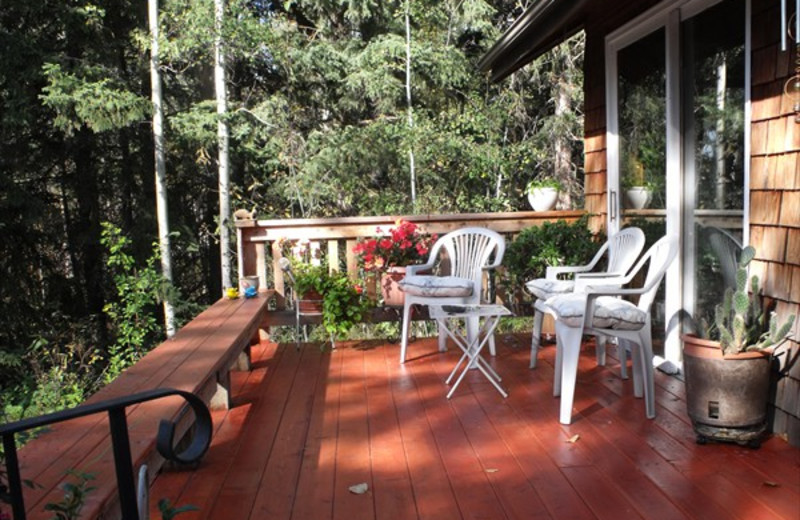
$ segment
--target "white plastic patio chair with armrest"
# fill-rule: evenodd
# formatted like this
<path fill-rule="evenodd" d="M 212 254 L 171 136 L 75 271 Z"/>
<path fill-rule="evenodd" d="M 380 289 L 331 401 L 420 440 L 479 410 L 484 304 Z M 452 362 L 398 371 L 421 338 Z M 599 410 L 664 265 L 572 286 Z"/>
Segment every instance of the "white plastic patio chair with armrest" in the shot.
<path fill-rule="evenodd" d="M 582 335 L 587 334 L 618 337 L 622 348 L 630 347 L 633 354 L 634 395 L 641 398 L 644 393 L 647 418 L 655 418 L 654 387 L 654 377 L 650 310 L 665 272 L 677 255 L 678 249 L 678 238 L 674 234 L 660 238 L 644 255 L 627 275 L 618 279 L 608 278 L 599 283 L 612 282 L 607 286 L 583 286 L 586 281 L 579 280 L 573 293 L 553 296 L 546 302 L 550 312 L 555 315 L 557 349 L 554 379 L 554 396 L 561 396 L 560 411 L 560 423 L 570 425 Z M 641 288 L 622 288 L 631 281 L 648 264 L 646 277 Z M 634 304 L 619 297 L 638 294 L 638 303 Z"/>
<path fill-rule="evenodd" d="M 499 233 L 485 228 L 469 227 L 450 232 L 439 238 L 431 248 L 428 260 L 425 264 L 407 266 L 405 278 L 399 283 L 400 288 L 405 294 L 401 340 L 400 362 L 405 363 L 407 350 L 411 309 L 413 305 L 465 305 L 481 303 L 484 273 L 499 266 L 502 261 L 505 250 L 505 240 Z M 479 318 L 466 318 L 467 338 L 470 344 L 479 331 Z M 449 264 L 449 274 L 445 276 L 419 273 L 432 273 L 439 268 L 441 253 L 446 253 Z M 439 351 L 445 351 L 447 334 L 440 324 L 439 329 Z M 489 341 L 490 355 L 495 355 L 496 351 L 493 336 Z"/>
<path fill-rule="evenodd" d="M 547 268 L 545 278 L 532 280 L 526 283 L 527 290 L 537 298 L 534 304 L 534 321 L 531 342 L 530 369 L 535 368 L 540 345 L 543 316 L 547 311 L 545 303 L 547 299 L 558 294 L 567 294 L 574 291 L 576 278 L 595 281 L 602 278 L 625 276 L 634 264 L 644 248 L 645 236 L 641 228 L 631 227 L 617 232 L 606 241 L 588 264 L 581 266 L 551 266 Z M 597 361 L 600 366 L 605 365 L 605 338 L 597 337 Z M 593 271 L 604 256 L 609 257 L 605 271 Z M 569 280 L 558 279 L 562 274 L 573 274 L 575 279 Z M 625 364 L 622 364 L 622 378 L 627 377 Z"/>

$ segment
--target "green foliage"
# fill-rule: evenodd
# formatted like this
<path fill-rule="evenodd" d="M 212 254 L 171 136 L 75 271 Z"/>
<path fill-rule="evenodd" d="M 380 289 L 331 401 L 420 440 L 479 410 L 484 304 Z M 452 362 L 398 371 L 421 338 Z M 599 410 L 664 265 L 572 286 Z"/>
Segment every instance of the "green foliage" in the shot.
<path fill-rule="evenodd" d="M 167 288 L 167 283 L 156 266 L 159 259 L 158 246 L 154 244 L 154 251 L 143 268 L 137 269 L 135 260 L 128 251 L 131 245 L 130 240 L 122 234 L 120 229 L 107 222 L 103 224 L 102 244 L 108 249 L 109 254 L 107 264 L 113 273 L 113 278 L 119 300 L 107 303 L 104 309 L 115 329 L 116 340 L 109 350 L 109 362 L 106 372 L 106 381 L 113 380 L 120 372 L 140 358 L 161 339 L 161 330 L 155 315 L 155 305 L 162 300 Z"/>
<path fill-rule="evenodd" d="M 546 222 L 539 226 L 533 226 L 522 231 L 507 248 L 503 261 L 506 272 L 504 283 L 512 290 L 530 280 L 544 277 L 547 266 L 572 265 L 585 265 L 599 249 L 602 237 L 592 234 L 588 227 L 588 214 L 572 223 L 564 221 Z"/>
<path fill-rule="evenodd" d="M 294 262 L 292 269 L 295 281 L 295 289 L 301 298 L 311 292 L 315 292 L 321 295 L 328 286 L 330 276 L 326 267 L 320 264 L 314 264 L 303 262 Z"/>
<path fill-rule="evenodd" d="M 47 503 L 44 507 L 45 510 L 54 513 L 53 520 L 77 520 L 80 516 L 81 511 L 86 502 L 87 495 L 97 488 L 88 483 L 96 477 L 90 473 L 70 471 L 69 474 L 77 478 L 77 483 L 68 482 L 63 485 L 64 495 L 61 501 L 54 503 Z"/>
<path fill-rule="evenodd" d="M 158 508 L 161 514 L 162 520 L 172 520 L 179 514 L 187 512 L 200 510 L 196 506 L 187 504 L 183 506 L 177 507 L 171 504 L 170 500 L 163 498 L 158 503 Z"/>
<path fill-rule="evenodd" d="M 532 193 L 534 189 L 541 188 L 553 188 L 557 190 L 561 190 L 561 183 L 556 179 L 551 178 L 547 177 L 543 177 L 534 179 L 528 182 L 526 186 L 526 193 Z"/>
<path fill-rule="evenodd" d="M 61 65 L 47 62 L 42 70 L 49 83 L 43 90 L 41 97 L 43 103 L 57 112 L 52 124 L 69 135 L 84 125 L 96 132 L 101 132 L 129 125 L 141 121 L 150 114 L 150 101 L 144 97 L 116 86 L 112 80 L 104 75 L 109 72 L 96 67 L 87 69 L 84 73 L 87 77 L 83 77 L 64 71 Z"/>
<path fill-rule="evenodd" d="M 347 334 L 353 326 L 361 322 L 363 315 L 371 305 L 369 301 L 363 296 L 361 285 L 355 284 L 346 273 L 331 273 L 323 292 L 323 325 L 328 333 L 335 336 Z"/>
<path fill-rule="evenodd" d="M 715 326 L 723 353 L 727 355 L 750 351 L 758 351 L 779 345 L 788 338 L 796 316 L 791 314 L 784 323 L 779 326 L 777 316 L 774 312 L 770 313 L 768 321 L 762 305 L 758 277 L 754 275 L 748 279 L 747 267 L 755 257 L 755 249 L 750 245 L 742 250 L 736 275 L 737 285 L 735 289 L 727 287 L 722 302 L 715 308 Z"/>

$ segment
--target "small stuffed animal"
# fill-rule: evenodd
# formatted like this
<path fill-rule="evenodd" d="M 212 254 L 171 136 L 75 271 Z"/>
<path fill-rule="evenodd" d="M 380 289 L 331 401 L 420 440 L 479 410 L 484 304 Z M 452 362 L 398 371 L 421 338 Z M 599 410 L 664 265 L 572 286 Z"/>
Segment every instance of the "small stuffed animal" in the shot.
<path fill-rule="evenodd" d="M 245 209 L 239 209 L 234 212 L 234 220 L 254 220 L 255 216 L 255 208 L 249 211 Z"/>

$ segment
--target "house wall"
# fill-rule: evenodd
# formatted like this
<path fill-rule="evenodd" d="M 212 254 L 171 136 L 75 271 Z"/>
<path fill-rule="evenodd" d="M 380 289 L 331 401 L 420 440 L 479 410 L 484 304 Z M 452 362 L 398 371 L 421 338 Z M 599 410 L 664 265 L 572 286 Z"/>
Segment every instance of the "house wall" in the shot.
<path fill-rule="evenodd" d="M 758 250 L 754 270 L 763 279 L 764 293 L 774 299 L 778 316 L 800 315 L 800 123 L 796 122 L 789 97 L 784 92 L 784 85 L 791 76 L 797 59 L 797 48 L 790 39 L 790 52 L 780 51 L 780 2 L 761 0 L 752 0 L 752 110 L 750 174 L 750 243 Z M 789 373 L 778 381 L 774 398 L 773 431 L 787 435 L 793 445 L 800 445 L 800 360 L 786 368 L 787 360 L 799 355 L 800 323 L 795 323 L 794 337 L 781 361 Z"/>
<path fill-rule="evenodd" d="M 782 90 L 792 73 L 797 59 L 796 47 L 789 52 L 780 52 L 780 2 L 765 0 L 752 0 L 752 80 L 750 184 L 750 242 L 758 251 L 754 269 L 763 282 L 764 292 L 775 304 L 776 313 L 783 317 L 800 314 L 800 124 L 795 122 L 791 102 Z M 586 19 L 585 96 L 585 209 L 593 215 L 592 226 L 596 228 L 604 227 L 607 214 L 606 189 L 606 134 L 604 42 L 605 35 L 651 7 L 658 2 L 598 1 L 591 3 Z M 773 431 L 788 438 L 792 444 L 800 446 L 800 361 L 794 358 L 800 355 L 800 322 L 795 324 L 794 339 L 784 347 L 788 352 L 780 359 L 788 373 L 776 382 L 771 418 Z M 789 359 L 795 359 L 795 364 L 786 366 Z"/>

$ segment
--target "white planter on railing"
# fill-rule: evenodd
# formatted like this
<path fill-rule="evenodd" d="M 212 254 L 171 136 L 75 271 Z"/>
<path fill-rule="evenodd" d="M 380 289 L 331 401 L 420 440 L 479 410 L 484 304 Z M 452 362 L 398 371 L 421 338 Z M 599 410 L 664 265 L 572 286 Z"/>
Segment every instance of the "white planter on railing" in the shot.
<path fill-rule="evenodd" d="M 528 200 L 531 206 L 534 211 L 547 211 L 551 210 L 555 207 L 558 197 L 558 191 L 556 188 L 548 187 L 540 187 L 538 188 L 533 188 L 528 194 Z"/>
<path fill-rule="evenodd" d="M 652 194 L 651 190 L 643 186 L 636 186 L 629 188 L 625 191 L 626 203 L 626 208 L 639 210 L 647 208 L 651 200 Z"/>

